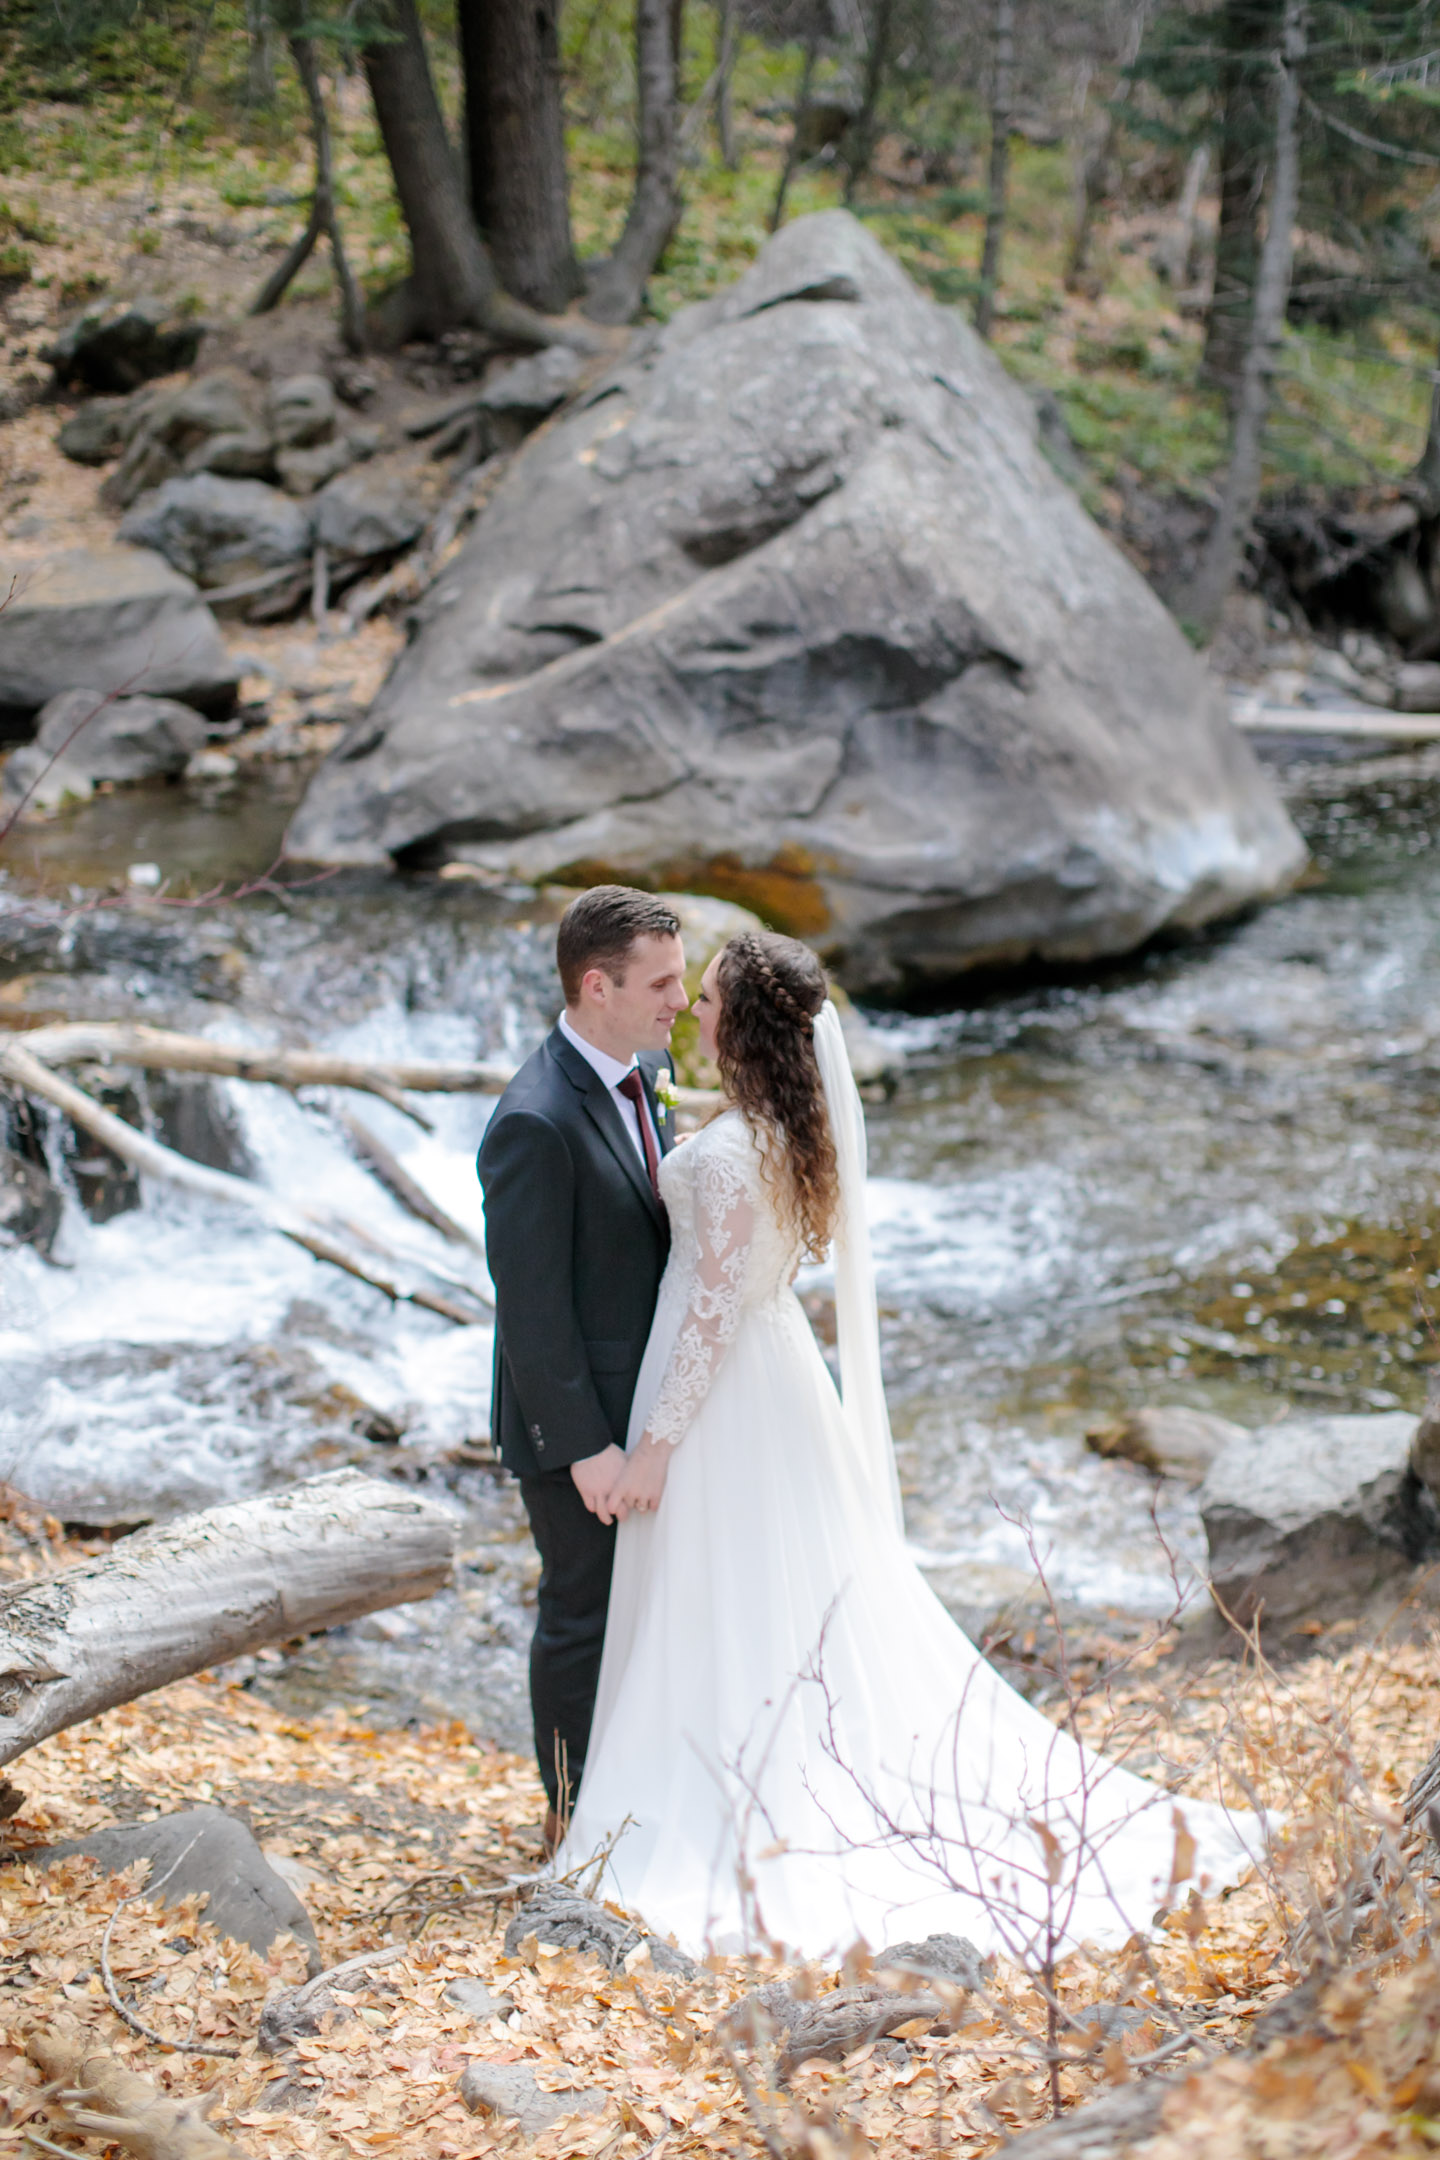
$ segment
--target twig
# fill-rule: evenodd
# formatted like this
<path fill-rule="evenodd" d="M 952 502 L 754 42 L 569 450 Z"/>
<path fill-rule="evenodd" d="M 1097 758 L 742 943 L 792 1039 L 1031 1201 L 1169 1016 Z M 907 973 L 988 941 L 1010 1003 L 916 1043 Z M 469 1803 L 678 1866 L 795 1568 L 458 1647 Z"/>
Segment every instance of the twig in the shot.
<path fill-rule="evenodd" d="M 319 1974 L 294 1991 L 287 2006 L 292 2010 L 305 2009 L 323 1988 L 343 1981 L 351 1975 L 377 1969 L 399 1961 L 409 1954 L 410 1944 L 392 1943 L 372 1951 L 362 1952 Z"/>
<path fill-rule="evenodd" d="M 66 2148 L 46 2137 L 28 2124 L 23 2131 L 24 2140 L 35 2147 L 48 2153 L 61 2156 L 61 2160 L 77 2160 L 76 2148 Z"/>
<path fill-rule="evenodd" d="M 118 1989 L 109 1965 L 109 1946 L 118 1917 L 126 1906 L 154 1899 L 170 1880 L 198 1841 L 201 1833 L 197 1831 L 158 1880 L 121 1899 L 112 1912 L 102 1937 L 99 1956 L 102 1983 L 111 2006 L 129 2028 L 141 2037 L 172 2051 L 235 2059 L 241 2055 L 241 2049 L 170 2038 L 146 2026 L 124 2001 Z"/>

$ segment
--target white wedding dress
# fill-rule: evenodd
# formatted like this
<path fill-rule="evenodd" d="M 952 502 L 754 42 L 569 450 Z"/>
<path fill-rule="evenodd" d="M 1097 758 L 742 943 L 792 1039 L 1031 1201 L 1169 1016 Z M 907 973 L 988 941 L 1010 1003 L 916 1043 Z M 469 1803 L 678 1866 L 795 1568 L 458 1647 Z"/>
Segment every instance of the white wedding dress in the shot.
<path fill-rule="evenodd" d="M 1258 1818 L 1171 1795 L 1083 1749 L 999 1679 L 935 1597 L 905 1550 L 883 1396 L 863 1200 L 863 1122 L 833 1008 L 825 1007 L 816 1034 L 842 1169 L 837 1289 L 844 1408 L 792 1287 L 799 1245 L 778 1218 L 757 1141 L 741 1112 L 729 1111 L 667 1157 L 660 1172 L 673 1241 L 631 1419 L 630 1446 L 648 1429 L 674 1446 L 659 1510 L 620 1525 L 594 1725 L 581 1791 L 555 1867 L 563 1873 L 607 1849 L 600 1891 L 694 1954 L 766 1947 L 813 1957 L 947 1931 L 1032 1964 L 1081 1941 L 1122 1941 L 1192 1882 L 1232 1880 L 1264 1846 Z"/>

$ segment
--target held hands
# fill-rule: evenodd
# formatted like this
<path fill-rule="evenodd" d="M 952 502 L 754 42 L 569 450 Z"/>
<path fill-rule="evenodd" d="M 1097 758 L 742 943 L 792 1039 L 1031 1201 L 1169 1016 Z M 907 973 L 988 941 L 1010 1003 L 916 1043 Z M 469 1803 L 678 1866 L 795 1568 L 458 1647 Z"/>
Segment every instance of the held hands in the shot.
<path fill-rule="evenodd" d="M 572 1479 L 587 1509 L 607 1526 L 616 1519 L 611 1502 L 611 1492 L 626 1467 L 627 1457 L 621 1448 L 612 1443 L 595 1455 L 571 1464 Z"/>
<path fill-rule="evenodd" d="M 631 1452 L 622 1457 L 623 1468 L 608 1495 L 608 1505 L 617 1520 L 624 1521 L 632 1513 L 653 1513 L 658 1506 L 664 1491 L 671 1450 L 667 1442 L 655 1443 L 646 1432 Z"/>

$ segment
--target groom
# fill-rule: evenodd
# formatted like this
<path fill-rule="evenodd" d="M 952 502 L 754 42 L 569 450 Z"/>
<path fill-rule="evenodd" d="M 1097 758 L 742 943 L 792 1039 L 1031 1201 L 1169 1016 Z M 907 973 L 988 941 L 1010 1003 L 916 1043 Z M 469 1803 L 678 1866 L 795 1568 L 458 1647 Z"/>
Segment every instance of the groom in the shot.
<path fill-rule="evenodd" d="M 670 1242 L 658 1185 L 659 1160 L 673 1143 L 669 1115 L 654 1093 L 674 1021 L 688 1006 L 679 920 L 653 895 L 610 884 L 585 891 L 566 909 L 557 936 L 557 963 L 566 1006 L 556 1027 L 506 1088 L 487 1127 L 477 1163 L 484 1194 L 488 1261 L 497 1296 L 492 1433 L 502 1461 L 518 1479 L 542 1566 L 529 1673 L 537 1757 L 549 1804 L 544 1839 L 552 1850 L 580 1784 L 593 1714 L 610 1588 L 615 1532 L 608 1497 L 621 1468 L 628 1418 Z"/>

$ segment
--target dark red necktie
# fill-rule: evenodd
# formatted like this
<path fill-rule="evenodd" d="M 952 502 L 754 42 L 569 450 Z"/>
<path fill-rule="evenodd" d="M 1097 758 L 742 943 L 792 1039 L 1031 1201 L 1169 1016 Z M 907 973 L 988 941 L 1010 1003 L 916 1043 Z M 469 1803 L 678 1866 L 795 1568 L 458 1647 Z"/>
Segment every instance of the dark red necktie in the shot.
<path fill-rule="evenodd" d="M 647 1170 L 656 1200 L 660 1199 L 658 1149 L 652 1128 L 640 1073 L 637 1068 L 632 1068 L 618 1084 L 619 1092 L 627 1097 L 635 1106 L 640 1128 Z"/>

